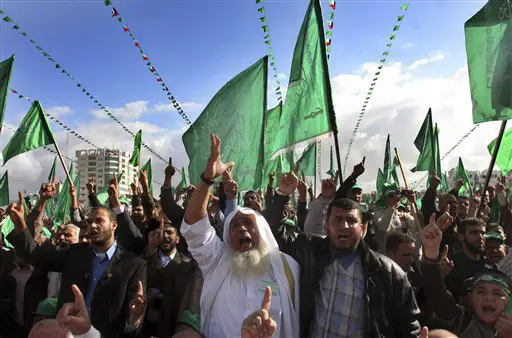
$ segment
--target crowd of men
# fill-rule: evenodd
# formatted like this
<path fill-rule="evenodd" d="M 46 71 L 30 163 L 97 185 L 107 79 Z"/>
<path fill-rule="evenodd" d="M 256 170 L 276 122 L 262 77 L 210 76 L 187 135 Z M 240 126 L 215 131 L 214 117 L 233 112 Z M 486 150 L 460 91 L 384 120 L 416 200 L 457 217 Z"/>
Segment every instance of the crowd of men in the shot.
<path fill-rule="evenodd" d="M 440 178 L 431 175 L 427 191 L 419 201 L 415 192 L 393 188 L 365 203 L 362 188 L 356 181 L 365 172 L 364 159 L 338 187 L 337 177 L 321 181 L 321 194 L 315 197 L 299 170 L 282 174 L 277 183 L 273 173 L 266 191 L 249 191 L 244 194 L 242 206 L 237 203 L 238 187 L 230 172 L 235 163 L 223 163 L 219 138 L 211 134 L 211 154 L 197 186 L 174 193 L 171 181 L 177 170 L 172 166 L 167 167 L 159 200 L 152 197 L 146 173 L 140 172 L 140 183 L 132 185 L 132 205 L 121 204 L 116 177 L 110 183 L 108 203 L 103 207 L 97 198 L 93 179 L 88 184 L 89 211 L 78 204 L 75 187 L 71 189 L 70 223 L 56 227 L 45 214 L 45 205 L 56 196 L 55 181 L 42 184 L 37 204 L 26 210 L 20 192 L 18 203 L 11 204 L 1 217 L 11 219 L 16 228 L 4 239 L 14 247 L 9 250 L 3 240 L 0 252 L 0 337 L 147 337 L 174 338 L 339 337 L 461 337 L 465 338 L 512 337 L 512 306 L 509 302 L 512 289 L 512 255 L 509 251 L 512 228 L 511 194 L 502 181 L 470 196 L 459 195 L 462 181 L 449 193 L 439 193 Z M 479 210 L 480 199 L 485 199 L 485 207 Z"/>

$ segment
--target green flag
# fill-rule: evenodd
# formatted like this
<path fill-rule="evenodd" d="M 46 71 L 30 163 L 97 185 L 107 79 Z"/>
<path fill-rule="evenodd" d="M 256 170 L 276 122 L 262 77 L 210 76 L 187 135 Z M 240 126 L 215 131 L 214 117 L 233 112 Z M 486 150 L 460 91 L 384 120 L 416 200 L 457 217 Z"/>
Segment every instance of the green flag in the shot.
<path fill-rule="evenodd" d="M 496 164 L 501 170 L 503 175 L 507 175 L 512 169 L 512 127 L 504 133 L 498 154 L 496 160 Z M 489 154 L 493 155 L 495 146 L 496 146 L 497 138 L 488 145 Z"/>
<path fill-rule="evenodd" d="M 6 105 L 9 88 L 10 79 L 12 71 L 13 61 L 14 63 L 14 55 L 9 58 L 5 60 L 0 63 L 0 130 L 2 129 L 2 125 L 4 118 L 5 107 Z"/>
<path fill-rule="evenodd" d="M 392 161 L 391 159 L 390 135 L 389 134 L 386 141 L 383 171 L 379 170 L 377 178 L 377 192 L 383 192 L 384 188 L 393 188 L 397 189 L 399 187 L 399 183 L 398 176 L 396 171 L 397 160 L 395 156 Z M 379 194 L 376 195 L 380 198 Z"/>
<path fill-rule="evenodd" d="M 430 108 L 418 134 L 415 139 L 414 143 L 416 147 L 420 153 L 415 167 L 411 170 L 412 172 L 421 171 L 431 171 L 434 167 L 434 134 L 433 130 L 432 113 Z"/>
<path fill-rule="evenodd" d="M 149 158 L 147 162 L 141 167 L 141 171 L 147 170 L 146 171 L 146 172 L 148 180 L 150 192 L 153 197 L 153 186 L 152 173 L 151 158 Z"/>
<path fill-rule="evenodd" d="M 7 170 L 0 180 L 0 206 L 5 206 L 9 205 L 10 201 L 9 192 L 8 173 Z"/>
<path fill-rule="evenodd" d="M 182 189 L 186 189 L 188 187 L 186 179 L 186 174 L 185 169 L 183 166 L 181 173 L 181 179 L 180 188 Z"/>
<path fill-rule="evenodd" d="M 135 137 L 134 142 L 134 147 L 132 155 L 129 161 L 129 163 L 135 167 L 138 167 L 140 164 L 141 147 L 142 139 L 142 130 L 139 130 Z"/>
<path fill-rule="evenodd" d="M 20 125 L 5 147 L 2 152 L 4 165 L 10 159 L 20 154 L 52 144 L 56 144 L 52 131 L 46 118 L 42 107 L 38 101 L 34 101 L 32 106 L 23 119 Z"/>
<path fill-rule="evenodd" d="M 58 200 L 56 204 L 55 209 L 53 214 L 54 226 L 55 227 L 61 224 L 65 224 L 65 220 L 70 221 L 70 208 L 71 204 L 70 187 L 70 180 L 66 177 L 58 196 Z M 74 163 L 72 162 L 69 173 L 72 180 L 75 181 L 74 170 Z M 74 186 L 79 187 L 79 186 L 76 185 Z"/>
<path fill-rule="evenodd" d="M 331 125 L 330 121 L 335 121 L 334 111 L 332 100 L 330 81 L 326 54 L 325 37 L 320 0 L 311 0 L 301 27 L 295 47 L 290 74 L 290 78 L 284 106 L 279 125 L 279 131 L 271 151 L 273 159 L 280 154 L 311 143 L 328 135 L 330 131 L 336 129 L 335 125 Z"/>
<path fill-rule="evenodd" d="M 512 35 L 509 16 L 508 1 L 488 1 L 473 17 L 471 17 L 464 25 L 471 95 L 473 106 L 473 120 L 474 124 L 490 121 L 512 119 L 511 98 L 512 82 L 511 84 L 512 68 L 510 64 L 510 50 L 512 46 Z"/>
<path fill-rule="evenodd" d="M 439 178 L 443 179 L 443 173 L 441 167 L 440 151 L 439 142 L 439 134 L 440 132 L 436 122 L 434 130 L 434 163 L 433 170 Z M 443 185 L 446 189 L 448 188 L 446 182 L 445 181 Z"/>
<path fill-rule="evenodd" d="M 184 134 L 182 139 L 190 161 L 189 168 L 189 179 L 191 184 L 197 185 L 210 154 L 210 133 L 215 133 L 221 140 L 221 154 L 224 161 L 234 161 L 236 165 L 233 174 L 240 190 L 250 190 L 260 187 L 262 181 L 263 167 L 263 133 L 266 108 L 267 78 L 268 57 L 265 56 L 225 84 L 212 99 L 197 119 Z"/>
<path fill-rule="evenodd" d="M 55 156 L 51 169 L 51 170 L 48 177 L 48 182 L 51 182 L 55 176 L 56 172 L 56 168 L 57 156 Z"/>
<path fill-rule="evenodd" d="M 315 176 L 316 170 L 317 145 L 316 142 L 307 147 L 302 154 L 302 155 L 298 161 L 300 164 L 301 171 L 306 175 L 304 176 Z"/>
<path fill-rule="evenodd" d="M 110 175 L 105 175 L 105 186 L 97 192 L 96 196 L 100 204 L 106 206 L 108 205 L 107 200 L 108 202 L 108 194 L 109 182 L 110 180 L 108 179 Z M 123 172 L 122 172 L 117 175 L 117 181 L 120 182 L 122 178 L 123 174 Z"/>
<path fill-rule="evenodd" d="M 456 181 L 463 180 L 463 185 L 458 192 L 458 194 L 472 193 L 472 190 L 470 180 L 467 171 L 466 171 L 461 158 L 459 156 L 458 164 L 456 168 L 456 175 L 455 179 Z"/>
<path fill-rule="evenodd" d="M 327 170 L 327 174 L 330 175 L 331 178 L 334 178 L 336 174 L 336 172 L 334 168 L 333 150 L 333 149 L 331 145 L 330 152 L 330 168 L 328 172 Z"/>
<path fill-rule="evenodd" d="M 3 234 L 3 238 L 5 243 L 5 246 L 9 248 L 13 248 L 13 247 L 6 239 L 7 236 L 15 229 L 15 225 L 11 220 L 9 216 L 8 216 L 2 221 L 1 226 L 1 233 Z"/>

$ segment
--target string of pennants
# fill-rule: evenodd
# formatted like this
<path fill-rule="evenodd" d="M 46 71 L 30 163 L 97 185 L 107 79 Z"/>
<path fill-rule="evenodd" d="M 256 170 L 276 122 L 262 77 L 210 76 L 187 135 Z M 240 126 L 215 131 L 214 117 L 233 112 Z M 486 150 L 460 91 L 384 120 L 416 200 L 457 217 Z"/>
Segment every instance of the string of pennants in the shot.
<path fill-rule="evenodd" d="M 45 116 L 56 123 L 65 130 L 69 132 L 72 135 L 81 141 L 82 141 L 97 149 L 101 149 L 99 147 L 84 137 L 82 136 L 64 123 L 45 111 L 44 112 Z M 16 95 L 18 95 L 18 98 L 27 100 L 28 101 L 32 103 L 32 100 L 27 96 L 25 96 L 21 94 L 16 90 L 12 88 L 10 88 L 11 92 Z"/>
<path fill-rule="evenodd" d="M 95 97 L 69 72 L 60 64 L 56 61 L 54 57 L 40 46 L 35 40 L 29 37 L 28 33 L 22 30 L 18 24 L 14 24 L 12 28 L 18 31 L 22 36 L 27 38 L 30 42 L 40 53 L 44 57 L 49 61 L 54 64 L 55 69 L 60 70 L 61 73 L 65 75 L 76 84 L 76 87 L 80 89 L 82 93 L 90 99 L 103 111 L 107 114 L 107 116 L 113 120 L 119 125 L 129 134 L 133 137 L 136 135 L 131 131 L 115 116 Z M 152 154 L 159 159 L 166 163 L 168 162 L 166 159 L 158 154 L 146 144 L 142 142 L 143 147 Z M 0 15 L 3 16 L 2 21 L 8 23 L 12 23 L 13 19 L 11 17 L 4 15 L 4 11 L 0 10 Z"/>
<path fill-rule="evenodd" d="M 282 99 L 281 84 L 279 78 L 278 79 L 279 74 L 274 54 L 273 53 L 272 41 L 269 28 L 268 19 L 266 15 L 266 11 L 263 2 L 265 0 L 256 0 L 256 4 L 258 5 L 259 19 L 261 24 L 262 24 L 261 28 L 263 32 L 264 36 L 264 42 L 268 47 L 268 54 L 270 61 L 270 65 L 273 70 L 273 76 L 276 83 L 277 87 L 274 91 L 278 98 L 279 103 L 282 103 Z"/>
<path fill-rule="evenodd" d="M 348 160 L 352 147 L 354 140 L 367 108 L 377 82 L 381 74 L 381 71 L 390 53 L 394 41 L 402 23 L 405 17 L 405 11 L 407 11 L 409 7 L 409 3 L 405 3 L 401 5 L 401 9 L 402 13 L 398 16 L 394 26 L 391 34 L 386 45 L 387 49 L 383 52 L 379 61 L 379 65 L 372 81 L 368 90 L 360 113 L 353 132 L 350 139 L 347 152 L 344 163 L 344 171 L 345 173 Z"/>
<path fill-rule="evenodd" d="M 166 94 L 167 97 L 179 114 L 188 125 L 192 125 L 190 120 L 183 110 L 158 71 L 147 55 L 142 48 L 140 42 L 136 38 L 117 9 L 113 6 L 110 0 L 105 0 L 105 6 L 110 6 L 111 8 L 113 18 L 117 18 L 117 20 L 122 27 L 124 32 L 128 33 L 134 44 L 134 45 L 139 51 L 141 55 L 141 59 L 144 61 L 147 68 L 156 79 L 156 83 L 158 83 Z"/>
<path fill-rule="evenodd" d="M 334 25 L 334 21 L 336 5 L 336 1 L 332 0 L 330 0 L 330 6 L 329 4 L 330 9 L 329 18 L 327 22 L 326 37 L 326 45 L 327 59 L 329 59 L 331 50 L 332 38 L 333 31 Z"/>
<path fill-rule="evenodd" d="M 54 154 L 57 154 L 57 152 L 49 146 L 44 146 L 43 149 Z M 14 133 L 17 131 L 7 125 L 3 123 L 2 122 L 2 126 L 9 130 L 10 131 Z M 63 154 L 61 154 L 63 157 L 70 161 L 71 161 L 75 163 L 79 163 L 75 160 L 70 158 Z"/>

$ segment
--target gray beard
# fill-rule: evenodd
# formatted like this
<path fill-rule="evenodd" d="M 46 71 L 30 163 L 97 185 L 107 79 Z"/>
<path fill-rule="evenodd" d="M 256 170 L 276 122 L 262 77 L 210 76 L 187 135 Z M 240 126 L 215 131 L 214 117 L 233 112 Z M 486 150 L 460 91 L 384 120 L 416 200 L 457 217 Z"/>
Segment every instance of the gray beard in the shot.
<path fill-rule="evenodd" d="M 242 278 L 250 274 L 261 276 L 268 271 L 270 261 L 269 260 L 269 250 L 267 244 L 261 240 L 259 247 L 245 252 L 230 250 L 230 272 L 237 277 Z"/>

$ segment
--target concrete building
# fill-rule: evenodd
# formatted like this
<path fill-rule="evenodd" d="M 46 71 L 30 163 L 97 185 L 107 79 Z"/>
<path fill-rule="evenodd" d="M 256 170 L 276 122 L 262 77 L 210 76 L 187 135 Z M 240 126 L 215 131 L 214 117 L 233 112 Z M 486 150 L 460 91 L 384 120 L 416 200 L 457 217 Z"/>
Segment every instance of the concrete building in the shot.
<path fill-rule="evenodd" d="M 113 176 L 118 173 L 124 172 L 122 179 L 119 183 L 119 192 L 120 196 L 131 195 L 130 186 L 136 176 L 137 168 L 134 168 L 129 162 L 131 156 L 131 152 L 125 152 L 115 149 L 91 149 L 87 150 L 77 150 L 76 155 L 78 163 L 78 169 L 81 176 L 79 201 L 82 202 L 87 199 L 87 185 L 89 178 L 94 178 L 95 183 L 99 190 L 107 185 Z"/>
<path fill-rule="evenodd" d="M 473 171 L 467 170 L 468 176 L 471 183 L 473 187 L 474 187 L 478 181 L 482 187 L 485 182 L 487 174 L 487 170 L 479 171 Z M 455 186 L 456 182 L 455 178 L 456 176 L 456 168 L 453 168 L 448 172 L 447 177 L 449 187 L 452 188 Z M 496 184 L 498 180 L 501 176 L 501 170 L 493 170 L 491 177 L 490 184 Z M 506 179 L 508 180 L 512 178 L 509 174 Z"/>

